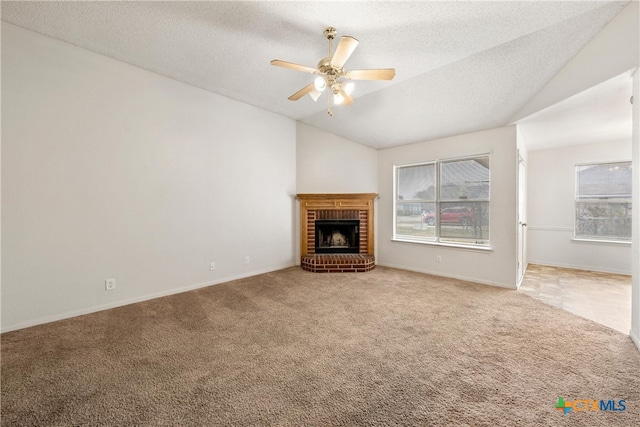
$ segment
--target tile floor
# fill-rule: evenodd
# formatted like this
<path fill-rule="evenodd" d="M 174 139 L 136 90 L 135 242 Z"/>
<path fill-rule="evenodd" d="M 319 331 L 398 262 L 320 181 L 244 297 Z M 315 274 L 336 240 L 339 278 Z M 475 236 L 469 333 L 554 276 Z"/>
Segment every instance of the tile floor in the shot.
<path fill-rule="evenodd" d="M 631 325 L 631 276 L 563 268 L 530 264 L 520 287 L 520 291 L 549 304 L 594 321 L 628 335 Z"/>

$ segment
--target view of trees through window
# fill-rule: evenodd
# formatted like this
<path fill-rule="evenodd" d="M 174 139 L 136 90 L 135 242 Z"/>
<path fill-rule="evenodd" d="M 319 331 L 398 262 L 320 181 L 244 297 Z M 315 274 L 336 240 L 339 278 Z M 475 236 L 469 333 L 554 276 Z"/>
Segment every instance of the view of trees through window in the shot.
<path fill-rule="evenodd" d="M 632 169 L 631 162 L 576 165 L 575 233 L 575 237 L 579 239 L 623 241 L 631 241 L 632 177 Z"/>
<path fill-rule="evenodd" d="M 404 240 L 445 242 L 458 244 L 481 245 L 489 245 L 489 214 L 490 180 L 489 155 L 484 155 L 470 158 L 440 161 L 414 165 L 396 167 L 396 177 L 395 202 L 396 206 L 395 227 L 395 238 Z"/>

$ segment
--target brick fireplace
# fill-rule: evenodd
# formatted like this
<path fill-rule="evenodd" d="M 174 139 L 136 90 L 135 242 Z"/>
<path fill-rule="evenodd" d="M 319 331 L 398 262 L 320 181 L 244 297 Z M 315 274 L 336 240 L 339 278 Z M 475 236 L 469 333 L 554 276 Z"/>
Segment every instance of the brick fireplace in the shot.
<path fill-rule="evenodd" d="M 301 210 L 301 265 L 304 270 L 315 272 L 364 272 L 372 270 L 375 266 L 373 222 L 374 216 L 374 200 L 377 194 L 373 193 L 358 193 L 354 194 L 298 194 Z M 327 227 L 321 233 L 317 232 L 316 227 Z M 350 227 L 355 227 L 354 231 L 346 231 Z"/>

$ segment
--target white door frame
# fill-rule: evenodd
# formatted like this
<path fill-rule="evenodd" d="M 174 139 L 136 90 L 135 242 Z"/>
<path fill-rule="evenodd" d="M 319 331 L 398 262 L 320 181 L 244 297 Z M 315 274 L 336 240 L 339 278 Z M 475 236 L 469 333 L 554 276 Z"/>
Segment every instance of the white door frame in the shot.
<path fill-rule="evenodd" d="M 527 215 L 526 170 L 526 164 L 518 149 L 518 193 L 517 197 L 518 201 L 517 244 L 517 287 L 519 288 L 523 280 L 527 265 L 526 249 L 527 225 L 526 221 Z"/>

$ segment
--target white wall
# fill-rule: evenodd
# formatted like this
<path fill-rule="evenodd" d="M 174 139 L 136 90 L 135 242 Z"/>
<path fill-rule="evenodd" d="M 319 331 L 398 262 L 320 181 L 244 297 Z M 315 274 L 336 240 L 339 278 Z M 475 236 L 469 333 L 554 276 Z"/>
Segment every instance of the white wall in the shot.
<path fill-rule="evenodd" d="M 512 126 L 381 150 L 378 155 L 378 190 L 380 194 L 378 204 L 378 232 L 376 237 L 378 244 L 378 264 L 511 288 L 516 288 L 517 267 L 516 238 L 517 176 L 518 166 L 516 144 L 516 128 Z M 490 236 L 492 252 L 424 244 L 397 242 L 392 241 L 393 233 L 393 166 L 473 155 L 491 153 L 491 171 Z M 436 256 L 441 256 L 442 263 L 436 263 Z"/>
<path fill-rule="evenodd" d="M 297 128 L 296 173 L 297 193 L 377 193 L 377 166 L 378 152 L 371 148 L 299 122 Z M 296 261 L 300 263 L 300 213 L 299 201 L 296 205 L 296 249 Z"/>
<path fill-rule="evenodd" d="M 294 265 L 295 163 L 296 124 L 293 120 L 244 104 L 4 23 L 2 27 L 2 330 L 5 331 Z M 106 293 L 103 281 L 115 277 L 117 289 Z M 216 269 L 209 272 L 209 263 L 216 261 Z M 250 263 L 245 265 L 244 256 L 250 256 Z"/>
<path fill-rule="evenodd" d="M 319 129 L 303 123 L 297 123 L 297 150 L 296 154 L 297 164 L 297 177 L 296 184 L 298 193 L 371 193 L 376 192 L 377 184 L 377 151 L 371 148 L 329 133 Z"/>
<path fill-rule="evenodd" d="M 631 274 L 631 244 L 573 241 L 575 205 L 575 165 L 581 163 L 617 161 L 631 161 L 631 141 L 609 141 L 601 143 L 528 152 L 528 255 L 530 263 L 617 273 Z"/>

